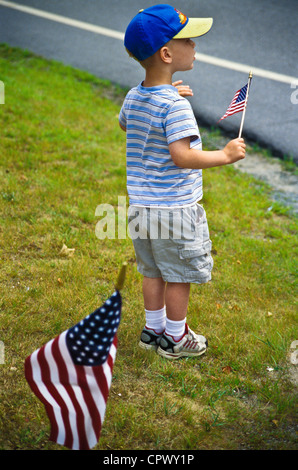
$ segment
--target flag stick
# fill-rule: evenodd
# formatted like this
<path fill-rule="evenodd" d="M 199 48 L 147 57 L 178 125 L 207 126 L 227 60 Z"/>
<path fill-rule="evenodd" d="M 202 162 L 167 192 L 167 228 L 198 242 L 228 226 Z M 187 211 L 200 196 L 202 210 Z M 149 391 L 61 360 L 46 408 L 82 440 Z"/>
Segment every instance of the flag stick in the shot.
<path fill-rule="evenodd" d="M 121 269 L 119 274 L 118 277 L 117 282 L 115 286 L 115 289 L 118 291 L 120 291 L 123 287 L 125 279 L 126 273 L 127 264 L 128 263 L 124 262 Z"/>
<path fill-rule="evenodd" d="M 252 77 L 252 71 L 250 71 L 249 74 L 248 84 L 247 91 L 246 95 L 245 102 L 244 110 L 243 110 L 241 122 L 239 132 L 238 138 L 240 138 L 242 133 L 243 125 L 245 116 L 246 108 L 249 92 L 250 84 Z"/>

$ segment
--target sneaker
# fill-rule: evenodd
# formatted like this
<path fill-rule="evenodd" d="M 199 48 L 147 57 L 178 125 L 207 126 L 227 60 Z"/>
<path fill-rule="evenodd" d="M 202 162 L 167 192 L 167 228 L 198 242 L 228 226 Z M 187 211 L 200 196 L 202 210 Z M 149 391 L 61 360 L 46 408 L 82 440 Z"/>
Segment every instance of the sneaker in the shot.
<path fill-rule="evenodd" d="M 190 357 L 199 356 L 205 353 L 208 345 L 207 339 L 203 336 L 195 333 L 186 325 L 185 332 L 183 336 L 179 341 L 175 341 L 173 337 L 163 334 L 160 340 L 158 350 L 157 348 L 157 353 L 162 356 L 168 359 L 177 359 L 181 357 Z"/>
<path fill-rule="evenodd" d="M 139 346 L 144 349 L 149 350 L 154 350 L 156 351 L 159 345 L 159 343 L 163 333 L 164 332 L 160 333 L 155 332 L 155 330 L 148 328 L 145 326 L 141 334 L 141 338 L 139 342 Z"/>

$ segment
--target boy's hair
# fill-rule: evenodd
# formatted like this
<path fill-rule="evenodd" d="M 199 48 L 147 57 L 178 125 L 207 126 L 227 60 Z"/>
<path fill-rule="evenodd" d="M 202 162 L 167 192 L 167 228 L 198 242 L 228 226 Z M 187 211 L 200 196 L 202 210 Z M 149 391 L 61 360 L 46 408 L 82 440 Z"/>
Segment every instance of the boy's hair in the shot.
<path fill-rule="evenodd" d="M 160 4 L 140 11 L 130 22 L 126 30 L 124 42 L 126 49 L 131 56 L 140 62 L 151 56 L 156 52 L 171 39 L 188 38 L 192 38 L 204 35 L 210 30 L 213 22 L 213 18 L 189 18 L 178 10 L 171 6 L 166 4 Z"/>

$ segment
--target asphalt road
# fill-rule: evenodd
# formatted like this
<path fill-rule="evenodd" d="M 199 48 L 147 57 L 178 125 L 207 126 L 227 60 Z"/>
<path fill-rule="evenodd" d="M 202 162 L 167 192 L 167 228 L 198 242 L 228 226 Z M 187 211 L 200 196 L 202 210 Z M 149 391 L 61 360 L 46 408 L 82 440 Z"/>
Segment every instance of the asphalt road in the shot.
<path fill-rule="evenodd" d="M 192 71 L 175 75 L 175 79 L 181 79 L 192 87 L 195 96 L 190 99 L 200 125 L 218 126 L 217 122 L 225 112 L 235 92 L 247 82 L 248 74 L 251 69 L 253 76 L 244 125 L 243 136 L 271 149 L 277 156 L 290 155 L 298 162 L 298 27 L 298 4 L 297 0 L 220 0 L 180 0 L 180 2 L 168 2 L 189 16 L 214 17 L 214 23 L 210 32 L 202 38 L 196 39 L 198 58 Z M 111 0 L 18 0 L 16 4 L 0 1 L 0 42 L 30 50 L 45 57 L 59 61 L 90 72 L 126 87 L 131 87 L 143 80 L 143 69 L 128 56 L 123 46 L 123 34 L 129 21 L 141 9 L 163 1 Z M 219 126 L 233 137 L 237 137 L 241 118 L 240 113 L 221 121 Z M 60 15 L 54 18 L 40 17 L 40 11 Z M 20 11 L 20 6 L 32 7 L 39 11 Z M 68 18 L 82 22 L 78 24 L 66 24 Z M 90 24 L 106 28 L 106 30 L 92 30 Z M 5 87 L 5 94 L 9 93 L 9 86 Z"/>

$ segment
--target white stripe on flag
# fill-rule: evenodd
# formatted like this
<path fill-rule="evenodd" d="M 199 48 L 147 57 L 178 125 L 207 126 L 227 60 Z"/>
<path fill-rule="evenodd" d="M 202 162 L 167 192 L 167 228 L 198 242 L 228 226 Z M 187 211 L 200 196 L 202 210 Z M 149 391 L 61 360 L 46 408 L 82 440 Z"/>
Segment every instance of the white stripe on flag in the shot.
<path fill-rule="evenodd" d="M 69 424 L 70 424 L 73 440 L 73 445 L 79 442 L 79 439 L 76 418 L 76 411 L 72 399 L 67 391 L 67 390 L 63 384 L 62 385 L 59 377 L 57 383 L 53 383 L 56 389 L 64 403 L 68 411 Z M 65 337 L 66 331 L 59 336 L 58 347 L 65 363 L 65 358 L 63 354 L 63 347 L 61 351 L 60 345 L 64 343 L 65 345 Z M 59 368 L 57 366 L 53 356 L 51 358 L 47 358 L 50 369 L 52 372 L 52 366 L 57 367 L 57 373 Z M 57 437 L 57 443 L 62 445 L 65 443 L 65 439 L 59 439 L 59 441 Z"/>
<path fill-rule="evenodd" d="M 60 351 L 65 363 L 69 375 L 68 380 L 77 399 L 79 405 L 83 414 L 85 432 L 88 443 L 92 448 L 97 442 L 97 439 L 94 432 L 93 428 L 90 427 L 88 422 L 90 417 L 89 412 L 82 393 L 81 388 L 78 383 L 76 370 L 66 344 L 66 333 L 68 332 L 63 332 L 59 338 L 59 347 Z M 76 450 L 80 448 L 80 438 L 77 431 L 77 424 L 75 421 L 74 426 L 76 435 L 74 435 L 73 450 Z"/>
<path fill-rule="evenodd" d="M 97 406 L 101 419 L 101 423 L 103 423 L 105 415 L 106 409 L 106 400 L 100 388 L 94 375 L 94 367 L 84 366 L 87 381 L 89 386 L 90 392 Z M 102 366 L 104 375 L 106 377 L 108 389 L 110 387 L 112 379 L 112 372 L 107 360 Z M 117 349 L 113 343 L 110 349 L 109 355 L 111 356 L 113 363 L 114 363 L 116 356 Z"/>
<path fill-rule="evenodd" d="M 47 362 L 49 366 L 52 384 L 54 385 L 58 393 L 62 396 L 61 392 L 59 389 L 63 388 L 64 392 L 64 387 L 60 384 L 59 373 L 57 365 L 52 354 L 52 345 L 54 339 L 46 343 L 44 350 L 44 355 Z M 64 423 L 61 412 L 61 409 L 57 403 L 57 406 L 59 409 L 55 407 L 54 412 L 56 411 L 60 416 L 59 421 L 57 421 L 58 428 L 58 432 L 57 443 L 65 443 L 65 428 Z"/>
<path fill-rule="evenodd" d="M 33 352 L 30 358 L 30 362 L 32 373 L 33 380 L 39 391 L 48 402 L 53 408 L 53 410 L 58 427 L 62 426 L 64 430 L 64 424 L 59 405 L 49 392 L 42 380 L 41 374 L 41 370 L 40 365 L 38 359 L 38 350 Z"/>

